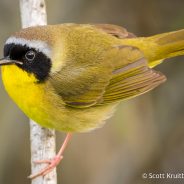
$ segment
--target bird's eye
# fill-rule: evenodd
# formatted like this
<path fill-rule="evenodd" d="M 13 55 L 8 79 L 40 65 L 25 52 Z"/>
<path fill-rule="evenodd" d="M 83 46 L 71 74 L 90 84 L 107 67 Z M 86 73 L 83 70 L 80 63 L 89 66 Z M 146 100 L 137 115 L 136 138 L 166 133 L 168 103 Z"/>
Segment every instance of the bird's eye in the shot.
<path fill-rule="evenodd" d="M 32 62 L 35 58 L 36 54 L 35 51 L 29 50 L 31 51 L 29 51 L 25 54 L 25 58 L 29 61 Z"/>

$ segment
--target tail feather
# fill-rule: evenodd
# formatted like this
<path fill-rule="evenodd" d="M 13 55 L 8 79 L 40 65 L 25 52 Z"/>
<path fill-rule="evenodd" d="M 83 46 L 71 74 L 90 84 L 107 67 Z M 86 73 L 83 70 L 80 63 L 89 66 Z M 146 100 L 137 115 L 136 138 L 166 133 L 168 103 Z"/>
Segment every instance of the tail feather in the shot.
<path fill-rule="evenodd" d="M 137 38 L 129 39 L 124 40 L 124 43 L 132 45 L 137 47 L 144 52 L 145 55 L 149 62 L 149 66 L 152 67 L 156 66 L 157 65 L 163 61 L 164 59 L 181 55 L 184 55 L 184 29 L 181 30 L 167 33 L 159 34 L 154 36 L 148 37 L 141 37 Z"/>

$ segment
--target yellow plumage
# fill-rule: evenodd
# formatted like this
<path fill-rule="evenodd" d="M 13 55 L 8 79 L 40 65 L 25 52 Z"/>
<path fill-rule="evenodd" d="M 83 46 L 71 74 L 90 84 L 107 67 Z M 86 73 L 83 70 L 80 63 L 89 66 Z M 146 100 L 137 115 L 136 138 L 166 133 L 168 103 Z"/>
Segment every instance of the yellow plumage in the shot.
<path fill-rule="evenodd" d="M 71 108 L 65 108 L 61 100 L 54 92 L 51 87 L 44 84 L 37 84 L 34 76 L 28 74 L 24 71 L 15 66 L 2 66 L 3 81 L 6 90 L 10 96 L 15 102 L 23 111 L 26 115 L 37 122 L 41 125 L 48 128 L 53 128 L 59 131 L 73 132 L 74 131 L 88 131 L 97 127 L 100 127 L 104 122 L 113 112 L 116 105 L 112 104 L 107 106 L 83 109 L 78 110 Z"/>
<path fill-rule="evenodd" d="M 148 37 L 143 37 L 132 39 L 127 39 L 123 40 L 124 45 L 125 44 L 132 45 L 137 47 L 144 52 L 145 56 L 148 60 L 149 65 L 150 67 L 154 67 L 161 63 L 164 59 L 177 56 L 182 55 L 184 54 L 184 30 L 178 30 L 180 31 L 175 31 L 167 33 L 160 34 Z"/>
<path fill-rule="evenodd" d="M 48 45 L 51 51 L 48 54 L 52 62 L 49 77 L 39 82 L 37 76 L 41 72 L 36 69 L 37 75 L 30 69 L 25 70 L 14 64 L 12 65 L 2 66 L 2 70 L 3 82 L 7 91 L 12 98 L 24 112 L 28 116 L 43 126 L 56 129 L 60 131 L 77 132 L 89 131 L 102 125 L 107 118 L 110 117 L 119 101 L 133 97 L 144 93 L 152 89 L 165 81 L 165 77 L 160 73 L 150 69 L 166 58 L 183 54 L 184 44 L 184 30 L 158 35 L 146 38 L 138 38 L 124 29 L 117 26 L 109 25 L 87 25 L 65 24 L 61 25 L 40 27 L 28 28 L 14 34 L 12 39 L 16 45 L 18 41 L 27 43 L 31 45 L 31 42 L 41 41 Z M 47 55 L 47 50 L 42 49 Z M 40 48 L 40 44 L 36 45 Z"/>

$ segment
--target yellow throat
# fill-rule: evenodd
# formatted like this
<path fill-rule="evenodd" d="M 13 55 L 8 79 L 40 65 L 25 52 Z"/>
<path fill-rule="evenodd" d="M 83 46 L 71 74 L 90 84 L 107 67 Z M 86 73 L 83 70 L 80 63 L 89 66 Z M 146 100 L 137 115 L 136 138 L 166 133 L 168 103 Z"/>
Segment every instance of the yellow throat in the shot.
<path fill-rule="evenodd" d="M 42 104 L 40 104 L 43 100 L 44 96 L 44 92 L 43 88 L 44 88 L 43 84 L 38 84 L 34 75 L 28 73 L 19 68 L 15 65 L 10 65 L 6 66 L 2 66 L 2 78 L 5 88 L 9 95 L 23 111 L 33 119 L 37 117 L 39 111 L 38 111 L 37 107 L 38 107 Z"/>
<path fill-rule="evenodd" d="M 45 83 L 38 83 L 33 74 L 29 74 L 21 69 L 15 65 L 8 65 L 6 66 L 2 66 L 2 77 L 5 88 L 9 95 L 26 115 L 41 125 L 48 128 L 53 128 L 59 131 L 75 132 L 79 132 L 88 131 L 101 126 L 104 122 L 113 112 L 116 105 L 114 104 L 92 108 L 82 109 L 75 109 L 64 106 L 61 98 L 54 93 L 51 88 L 47 89 L 48 85 Z"/>

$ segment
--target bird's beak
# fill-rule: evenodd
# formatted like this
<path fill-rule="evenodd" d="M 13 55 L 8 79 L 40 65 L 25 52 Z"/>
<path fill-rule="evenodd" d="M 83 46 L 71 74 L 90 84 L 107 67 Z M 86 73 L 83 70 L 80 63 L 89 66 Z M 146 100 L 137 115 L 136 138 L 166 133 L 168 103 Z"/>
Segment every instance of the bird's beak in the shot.
<path fill-rule="evenodd" d="M 22 64 L 22 63 L 18 61 L 14 60 L 12 60 L 8 57 L 3 57 L 5 58 L 1 58 L 0 61 L 0 66 L 5 65 L 15 64 L 15 63 L 23 65 Z"/>

